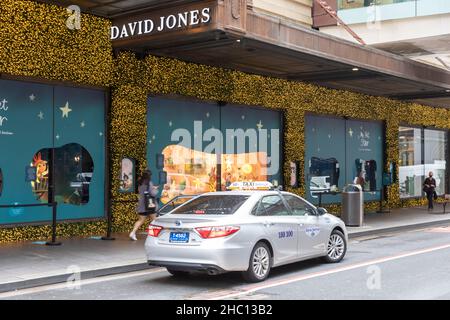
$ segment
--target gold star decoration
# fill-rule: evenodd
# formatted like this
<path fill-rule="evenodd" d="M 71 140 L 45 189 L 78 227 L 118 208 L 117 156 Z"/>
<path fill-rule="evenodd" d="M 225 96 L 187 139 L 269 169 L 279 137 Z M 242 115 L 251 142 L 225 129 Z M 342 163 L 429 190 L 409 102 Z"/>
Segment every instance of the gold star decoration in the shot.
<path fill-rule="evenodd" d="M 260 130 L 261 130 L 263 126 L 262 123 L 261 119 L 257 125 L 256 125 L 259 131 Z"/>
<path fill-rule="evenodd" d="M 62 118 L 66 117 L 67 119 L 69 115 L 70 114 L 68 113 L 72 111 L 72 109 L 70 109 L 69 104 L 67 101 L 64 107 L 60 107 L 60 109 L 62 112 Z"/>

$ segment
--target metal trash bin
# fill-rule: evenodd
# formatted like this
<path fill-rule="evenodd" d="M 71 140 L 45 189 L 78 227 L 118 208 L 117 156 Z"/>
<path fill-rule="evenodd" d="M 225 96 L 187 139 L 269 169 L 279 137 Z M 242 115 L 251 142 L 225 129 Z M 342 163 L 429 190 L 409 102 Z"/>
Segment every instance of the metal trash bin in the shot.
<path fill-rule="evenodd" d="M 344 187 L 342 194 L 341 218 L 347 226 L 363 226 L 364 210 L 364 202 L 362 189 L 360 185 L 356 184 L 351 184 Z"/>

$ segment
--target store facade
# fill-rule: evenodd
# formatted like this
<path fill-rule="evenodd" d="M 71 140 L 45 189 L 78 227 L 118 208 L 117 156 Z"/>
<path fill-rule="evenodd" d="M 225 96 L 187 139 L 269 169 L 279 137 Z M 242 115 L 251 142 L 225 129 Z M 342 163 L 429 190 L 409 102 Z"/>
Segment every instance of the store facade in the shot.
<path fill-rule="evenodd" d="M 126 50 L 114 55 L 115 42 L 111 40 L 112 21 L 83 14 L 85 27 L 78 31 L 65 29 L 66 11 L 56 6 L 16 0 L 7 0 L 0 5 L 4 13 L 0 19 L 1 32 L 0 61 L 0 119 L 1 123 L 0 148 L 12 154 L 0 158 L 0 205 L 19 203 L 44 203 L 50 195 L 58 202 L 59 236 L 79 236 L 105 233 L 108 213 L 112 217 L 113 231 L 126 231 L 135 220 L 136 178 L 145 167 L 152 170 L 154 184 L 161 185 L 161 202 L 178 195 L 225 189 L 229 183 L 239 180 L 269 180 L 318 204 L 318 191 L 340 191 L 347 183 L 360 183 L 366 191 L 366 209 L 377 209 L 382 193 L 389 207 L 421 205 L 425 201 L 416 186 L 428 170 L 434 170 L 440 182 L 439 193 L 448 192 L 448 134 L 450 113 L 447 109 L 402 102 L 384 97 L 327 88 L 314 84 L 248 73 L 236 70 L 151 55 L 138 56 Z M 49 207 L 0 209 L 0 242 L 45 238 L 49 235 Z M 172 32 L 167 41 L 183 36 L 186 41 L 192 41 L 189 35 L 215 30 L 226 7 L 208 7 L 195 30 L 191 25 Z M 13 17 L 22 12 L 34 12 L 38 17 L 49 17 L 48 28 L 33 30 L 27 20 L 13 23 Z M 340 195 L 323 195 L 322 203 L 334 213 L 339 214 Z M 231 21 L 235 32 L 246 23 L 242 16 Z M 126 39 L 127 47 L 136 48 L 143 39 Z M 205 7 L 198 4 L 190 12 L 202 11 Z M 146 19 L 136 16 L 129 18 L 138 23 Z M 55 190 L 50 192 L 46 183 L 50 179 Z M 164 35 L 154 34 L 159 40 L 162 46 Z M 166 8 L 165 18 L 170 16 L 170 8 Z M 58 174 L 48 177 L 52 170 Z M 24 54 L 23 46 L 29 46 Z"/>
<path fill-rule="evenodd" d="M 366 210 L 378 210 L 383 195 L 383 206 L 402 207 L 421 205 L 425 203 L 423 195 L 405 198 L 402 194 L 403 183 L 402 134 L 405 125 L 419 127 L 433 142 L 424 143 L 423 152 L 429 153 L 416 180 L 424 179 L 430 168 L 434 168 L 436 176 L 444 176 L 439 194 L 448 192 L 448 151 L 447 146 L 448 110 L 348 92 L 327 89 L 308 84 L 258 76 L 219 68 L 187 63 L 177 60 L 149 56 L 140 60 L 130 53 L 118 56 L 119 65 L 134 65 L 133 69 L 154 75 L 153 80 L 128 79 L 125 86 L 131 96 L 140 96 L 140 110 L 145 112 L 141 120 L 146 123 L 146 135 L 140 134 L 147 144 L 146 153 L 142 157 L 154 174 L 154 183 L 164 186 L 162 200 L 181 194 L 195 193 L 223 189 L 227 182 L 227 170 L 219 167 L 218 162 L 223 166 L 227 162 L 218 160 L 224 155 L 213 151 L 207 156 L 204 152 L 215 139 L 201 139 L 201 143 L 196 150 L 194 135 L 206 132 L 210 129 L 258 129 L 259 122 L 271 129 L 279 129 L 281 175 L 270 176 L 255 170 L 262 175 L 249 177 L 254 180 L 264 177 L 273 182 L 279 182 L 285 189 L 303 196 L 315 204 L 319 203 L 317 192 L 321 187 L 330 191 L 336 187 L 336 194 L 322 194 L 321 203 L 334 213 L 339 214 L 341 199 L 339 193 L 346 184 L 359 183 L 364 190 Z M 192 143 L 187 150 L 177 150 L 182 134 L 173 134 L 179 129 L 184 130 Z M 232 176 L 247 178 L 239 169 L 231 167 L 237 174 Z M 202 129 L 196 132 L 196 125 L 200 121 Z M 174 163 L 174 158 L 178 158 L 181 163 Z M 182 176 L 181 181 L 177 180 L 176 175 Z M 220 130 L 220 137 L 224 136 L 224 131 Z M 179 74 L 183 74 L 181 85 Z M 251 138 L 246 137 L 247 145 Z M 275 140 L 269 143 L 273 147 Z"/>

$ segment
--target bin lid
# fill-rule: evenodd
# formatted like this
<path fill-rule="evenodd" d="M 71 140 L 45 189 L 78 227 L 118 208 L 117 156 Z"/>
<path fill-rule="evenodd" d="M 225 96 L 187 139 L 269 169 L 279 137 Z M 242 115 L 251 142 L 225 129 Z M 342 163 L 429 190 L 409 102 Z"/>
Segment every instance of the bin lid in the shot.
<path fill-rule="evenodd" d="M 347 185 L 343 188 L 343 192 L 362 192 L 362 187 L 358 184 L 349 184 Z"/>

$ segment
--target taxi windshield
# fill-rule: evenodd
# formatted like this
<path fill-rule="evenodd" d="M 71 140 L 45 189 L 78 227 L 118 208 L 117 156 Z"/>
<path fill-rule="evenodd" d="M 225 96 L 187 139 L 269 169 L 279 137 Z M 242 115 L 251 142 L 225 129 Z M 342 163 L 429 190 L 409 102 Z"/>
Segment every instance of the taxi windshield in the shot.
<path fill-rule="evenodd" d="M 230 215 L 235 213 L 249 197 L 245 195 L 205 195 L 192 200 L 192 201 L 175 209 L 171 214 L 178 214 L 219 215 Z"/>

